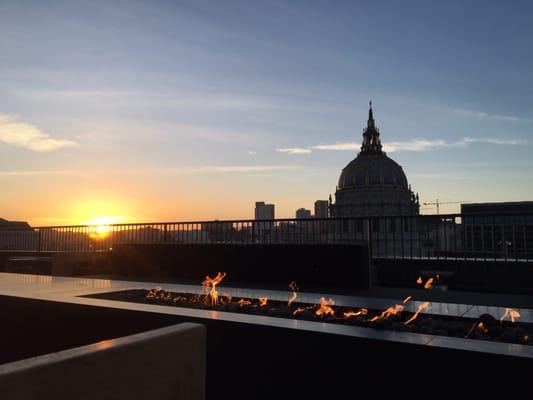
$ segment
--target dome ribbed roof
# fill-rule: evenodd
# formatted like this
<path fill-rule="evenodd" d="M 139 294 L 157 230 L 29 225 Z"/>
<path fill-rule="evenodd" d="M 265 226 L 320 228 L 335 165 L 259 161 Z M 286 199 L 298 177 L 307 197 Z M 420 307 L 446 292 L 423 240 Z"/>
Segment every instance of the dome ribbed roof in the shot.
<path fill-rule="evenodd" d="M 408 189 L 407 179 L 402 167 L 383 153 L 376 154 L 366 153 L 360 153 L 357 157 L 348 164 L 342 171 L 338 183 L 338 190 L 349 189 L 361 189 L 381 186 L 390 187 L 394 187 L 404 189 Z"/>

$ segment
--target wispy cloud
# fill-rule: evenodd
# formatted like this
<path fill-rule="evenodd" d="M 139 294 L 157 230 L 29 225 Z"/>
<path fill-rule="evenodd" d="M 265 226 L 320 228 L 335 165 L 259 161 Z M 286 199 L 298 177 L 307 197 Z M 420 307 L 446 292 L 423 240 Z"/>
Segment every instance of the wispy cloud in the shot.
<path fill-rule="evenodd" d="M 301 169 L 301 166 L 287 165 L 227 165 L 223 166 L 190 166 L 161 168 L 133 169 L 118 169 L 113 171 L 113 175 L 178 175 L 201 174 L 215 174 L 270 173 Z M 79 171 L 45 170 L 12 170 L 10 171 L 0 171 L 0 178 L 19 177 L 50 177 L 61 176 L 84 177 L 104 175 L 109 171 L 99 170 L 92 170 L 90 173 Z"/>
<path fill-rule="evenodd" d="M 301 168 L 300 166 L 286 165 L 225 165 L 223 166 L 204 166 L 182 167 L 159 168 L 136 171 L 129 171 L 126 173 L 157 174 L 191 174 L 214 173 L 220 174 L 231 173 L 257 173 L 272 172 L 292 170 L 296 170 Z"/>
<path fill-rule="evenodd" d="M 383 150 L 387 152 L 420 152 L 448 148 L 467 147 L 473 143 L 485 143 L 495 145 L 523 145 L 528 143 L 527 141 L 518 139 L 482 138 L 477 138 L 465 137 L 461 139 L 453 142 L 448 142 L 444 140 L 440 139 L 431 140 L 422 138 L 416 138 L 412 140 L 403 142 L 389 142 L 383 145 Z M 341 142 L 330 144 L 322 144 L 304 148 L 293 148 L 277 149 L 279 152 L 291 154 L 310 154 L 313 150 L 332 151 L 359 151 L 361 146 L 360 142 Z"/>
<path fill-rule="evenodd" d="M 456 143 L 459 145 L 467 145 L 471 143 L 487 143 L 497 145 L 523 145 L 528 143 L 524 140 L 512 139 L 486 138 L 474 138 L 466 137 Z"/>
<path fill-rule="evenodd" d="M 73 141 L 64 139 L 55 139 L 43 132 L 35 126 L 18 120 L 11 116 L 0 114 L 0 141 L 12 145 L 26 148 L 38 152 L 47 152 L 57 150 L 62 148 L 76 146 L 77 143 Z"/>
<path fill-rule="evenodd" d="M 277 151 L 281 153 L 292 154 L 302 155 L 303 154 L 309 154 L 313 151 L 311 149 L 307 148 L 278 148 Z"/>
<path fill-rule="evenodd" d="M 336 151 L 351 151 L 360 149 L 361 145 L 360 143 L 352 142 L 348 142 L 346 143 L 322 144 L 314 146 L 312 148 L 317 150 Z"/>
<path fill-rule="evenodd" d="M 46 176 L 87 176 L 88 174 L 81 172 L 72 171 L 50 170 L 13 170 L 9 171 L 0 171 L 0 177 L 25 177 Z"/>
<path fill-rule="evenodd" d="M 516 122 L 528 122 L 528 119 L 516 116 L 510 115 L 493 114 L 485 112 L 465 109 L 453 109 L 452 111 L 457 114 L 468 117 L 488 119 L 507 121 Z"/>

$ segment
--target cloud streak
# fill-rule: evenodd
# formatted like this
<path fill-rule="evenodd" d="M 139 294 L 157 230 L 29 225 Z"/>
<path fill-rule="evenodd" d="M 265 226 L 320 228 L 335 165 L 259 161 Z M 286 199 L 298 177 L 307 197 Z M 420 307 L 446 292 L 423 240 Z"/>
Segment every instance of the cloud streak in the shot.
<path fill-rule="evenodd" d="M 279 148 L 275 150 L 281 153 L 292 154 L 301 155 L 305 154 L 309 154 L 313 151 L 311 149 L 307 148 Z"/>
<path fill-rule="evenodd" d="M 453 142 L 447 142 L 441 139 L 430 140 L 421 138 L 416 138 L 410 141 L 398 142 L 389 142 L 383 145 L 383 150 L 390 153 L 397 152 L 420 152 L 427 151 L 450 148 L 464 148 L 474 143 L 482 143 L 496 145 L 524 145 L 528 143 L 526 140 L 512 139 L 488 138 L 477 138 L 465 137 L 461 139 Z M 304 148 L 293 148 L 277 149 L 278 152 L 290 154 L 310 154 L 313 150 L 326 151 L 360 151 L 361 144 L 357 142 L 340 142 L 342 143 L 322 144 Z"/>
<path fill-rule="evenodd" d="M 35 126 L 18 120 L 11 116 L 0 114 L 0 141 L 13 146 L 23 147 L 36 152 L 48 152 L 67 147 L 72 147 L 78 145 L 74 141 L 63 139 L 56 139 L 45 133 Z"/>
<path fill-rule="evenodd" d="M 302 166 L 286 165 L 225 165 L 219 166 L 213 165 L 211 166 L 192 166 L 160 168 L 156 168 L 140 170 L 131 170 L 117 171 L 115 173 L 153 175 L 177 175 L 200 174 L 225 174 L 260 173 L 268 173 L 302 169 Z"/>
<path fill-rule="evenodd" d="M 452 111 L 457 114 L 468 117 L 472 117 L 486 119 L 500 120 L 504 121 L 517 122 L 528 122 L 529 120 L 521 117 L 509 115 L 492 114 L 484 112 L 465 109 L 453 109 Z"/>
<path fill-rule="evenodd" d="M 114 170 L 113 174 L 134 175 L 169 175 L 204 174 L 208 173 L 213 174 L 265 173 L 277 172 L 302 169 L 301 166 L 288 165 L 227 165 L 223 166 L 201 166 L 179 167 L 157 168 L 138 170 L 134 169 Z M 5 177 L 27 177 L 64 176 L 83 177 L 96 176 L 107 173 L 107 171 L 99 170 L 94 170 L 89 173 L 78 171 L 46 170 L 12 170 L 10 171 L 0 171 L 0 178 Z"/>

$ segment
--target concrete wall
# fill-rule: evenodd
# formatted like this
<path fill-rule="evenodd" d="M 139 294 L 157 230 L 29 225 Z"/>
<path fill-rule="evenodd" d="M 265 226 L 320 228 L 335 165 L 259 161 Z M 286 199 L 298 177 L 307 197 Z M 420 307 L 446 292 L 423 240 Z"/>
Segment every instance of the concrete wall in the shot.
<path fill-rule="evenodd" d="M 476 342 L 462 350 L 453 350 L 449 348 L 328 334 L 318 331 L 309 331 L 173 315 L 0 296 L 0 321 L 7 321 L 0 330 L 0 363 L 65 349 L 127 334 L 183 322 L 197 322 L 207 327 L 207 398 L 215 400 L 226 399 L 348 399 L 385 398 L 396 399 L 459 398 L 490 399 L 501 393 L 501 399 L 526 398 L 531 391 L 531 372 L 533 368 L 533 359 L 476 352 Z M 146 363 L 139 362 L 120 365 L 117 369 L 136 367 L 145 372 L 150 368 Z M 88 385 L 102 385 L 97 376 L 98 372 L 92 371 L 87 378 Z M 166 345 L 164 349 L 171 364 L 175 365 L 175 352 Z M 52 380 L 55 385 L 64 384 L 69 378 L 65 375 Z M 139 398 L 135 396 L 117 396 L 113 399 L 128 400 Z M 5 395 L 0 387 L 0 400 L 15 398 Z M 92 399 L 109 399 L 103 392 Z M 34 381 L 26 380 L 21 385 L 35 386 Z M 56 400 L 65 398 L 75 400 L 76 396 L 58 396 Z M 29 395 L 25 398 L 32 400 L 41 398 Z M 157 359 L 159 363 L 168 365 L 166 360 Z M 296 326 L 303 321 L 294 321 Z"/>
<path fill-rule="evenodd" d="M 71 399 L 83 400 L 106 399 L 153 399 L 164 400 L 177 399 L 192 400 L 205 399 L 206 344 L 206 331 L 203 325 L 191 323 L 183 323 L 167 327 L 36 357 L 0 365 L 0 398 L 13 400 L 40 399 L 44 400 Z"/>
<path fill-rule="evenodd" d="M 424 271 L 429 272 L 433 271 L 432 275 L 441 274 L 440 283 L 447 285 L 449 289 L 456 290 L 481 291 L 488 291 L 498 293 L 514 293 L 533 294 L 533 266 L 531 262 L 500 262 L 496 261 L 445 260 L 429 260 L 375 259 L 372 264 L 377 271 L 377 281 L 380 286 L 397 287 L 417 287 L 416 280 Z"/>
<path fill-rule="evenodd" d="M 368 247 L 350 244 L 256 244 L 252 245 L 232 244 L 154 244 L 152 245 L 114 245 L 111 255 L 114 272 L 120 276 L 134 278 L 152 278 L 170 277 L 199 282 L 207 275 L 212 275 L 220 271 L 228 272 L 224 282 L 236 282 L 279 285 L 285 288 L 289 282 L 294 281 L 307 290 L 318 287 L 322 290 L 338 288 L 366 288 L 369 284 L 369 266 Z"/>

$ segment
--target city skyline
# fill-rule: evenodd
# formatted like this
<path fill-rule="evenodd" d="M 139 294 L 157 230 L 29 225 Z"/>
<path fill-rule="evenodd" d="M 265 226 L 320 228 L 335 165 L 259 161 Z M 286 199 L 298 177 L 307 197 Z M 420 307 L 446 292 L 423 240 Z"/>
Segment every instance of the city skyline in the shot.
<path fill-rule="evenodd" d="M 276 204 L 276 217 L 292 217 L 298 208 L 312 209 L 315 200 L 333 195 L 341 169 L 358 153 L 366 120 L 368 99 L 372 99 L 384 149 L 403 167 L 422 202 L 459 202 L 440 206 L 440 213 L 458 211 L 460 202 L 520 201 L 533 199 L 531 148 L 533 121 L 533 56 L 526 50 L 533 31 L 533 6 L 522 2 L 473 4 L 458 2 L 426 6 L 424 2 L 366 4 L 338 1 L 333 8 L 324 2 L 213 2 L 135 2 L 50 2 L 46 4 L 7 2 L 0 4 L 0 50 L 4 56 L 0 61 L 0 188 L 0 218 L 29 221 L 33 225 L 172 220 L 253 219 L 256 200 Z M 436 212 L 434 206 L 421 212 Z"/>

